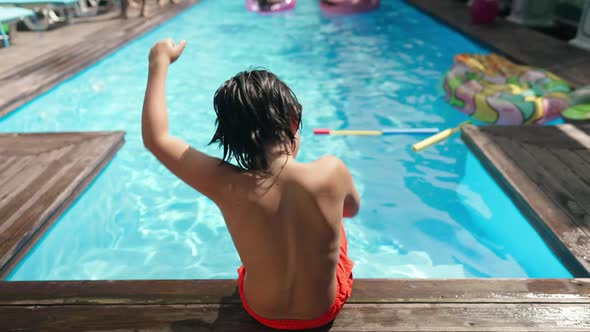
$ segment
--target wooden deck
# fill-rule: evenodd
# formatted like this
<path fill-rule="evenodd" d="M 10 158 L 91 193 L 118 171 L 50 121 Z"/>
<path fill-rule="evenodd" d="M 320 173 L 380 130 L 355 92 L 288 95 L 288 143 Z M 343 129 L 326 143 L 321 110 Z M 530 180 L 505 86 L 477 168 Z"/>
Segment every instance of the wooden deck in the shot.
<path fill-rule="evenodd" d="M 148 18 L 141 18 L 135 17 L 128 20 L 116 18 L 117 12 L 112 13 L 98 17 L 76 19 L 73 25 L 61 27 L 55 30 L 41 33 L 31 32 L 20 32 L 16 44 L 10 48 L 0 50 L 3 60 L 0 64 L 0 85 L 5 93 L 0 94 L 0 117 L 8 114 L 32 99 L 101 59 L 132 40 L 158 26 L 199 1 L 200 0 L 183 0 L 182 4 L 168 6 L 163 9 L 154 9 L 153 15 Z"/>
<path fill-rule="evenodd" d="M 453 0 L 404 0 L 407 2 L 462 33 L 483 44 L 488 48 L 504 55 L 520 63 L 547 69 L 567 80 L 574 85 L 579 86 L 590 84 L 590 53 L 570 45 L 566 42 L 548 36 L 536 31 L 499 18 L 494 26 L 489 27 L 472 24 L 469 9 L 464 2 Z"/>
<path fill-rule="evenodd" d="M 578 277 L 590 277 L 590 126 L 574 126 L 570 124 L 552 127 L 534 126 L 513 127 L 507 126 L 468 127 L 463 130 L 463 138 L 466 143 L 526 216 L 573 274 Z"/>
<path fill-rule="evenodd" d="M 27 134 L 0 134 L 0 277 L 6 274 L 10 269 L 28 250 L 44 232 L 59 216 L 108 162 L 123 143 L 124 136 L 123 132 L 95 132 L 91 133 Z"/>
<path fill-rule="evenodd" d="M 320 330 L 341 331 L 576 331 L 590 330 L 590 280 L 575 279 L 493 280 L 396 280 L 362 279 L 356 281 L 353 295 L 332 325 Z M 69 282 L 0 282 L 0 324 L 2 330 L 35 331 L 80 331 L 84 330 L 103 331 L 109 330 L 130 331 L 270 331 L 251 319 L 241 307 L 235 280 L 180 280 L 176 281 L 91 281 Z"/>

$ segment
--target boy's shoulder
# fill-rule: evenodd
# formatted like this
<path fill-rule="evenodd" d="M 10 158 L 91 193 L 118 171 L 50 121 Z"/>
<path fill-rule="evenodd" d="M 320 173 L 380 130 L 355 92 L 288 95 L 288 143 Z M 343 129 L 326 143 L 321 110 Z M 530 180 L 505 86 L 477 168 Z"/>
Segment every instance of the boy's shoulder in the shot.
<path fill-rule="evenodd" d="M 333 171 L 345 170 L 347 169 L 343 161 L 339 158 L 335 156 L 331 155 L 326 155 L 309 164 L 315 168 L 320 171 L 325 171 L 331 173 L 335 172 Z"/>
<path fill-rule="evenodd" d="M 297 172 L 298 176 L 302 182 L 306 183 L 313 188 L 318 189 L 324 189 L 327 187 L 338 187 L 338 183 L 342 181 L 343 177 L 349 176 L 348 169 L 342 160 L 335 156 L 331 155 L 326 155 L 314 161 L 300 165 L 303 167 L 302 172 Z"/>

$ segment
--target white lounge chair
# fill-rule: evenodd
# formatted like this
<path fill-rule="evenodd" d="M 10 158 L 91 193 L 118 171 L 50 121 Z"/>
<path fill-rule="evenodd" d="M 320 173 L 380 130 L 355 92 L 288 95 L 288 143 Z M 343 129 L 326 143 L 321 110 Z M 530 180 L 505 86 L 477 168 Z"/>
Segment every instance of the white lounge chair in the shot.
<path fill-rule="evenodd" d="M 34 11 L 29 9 L 16 7 L 0 7 L 0 32 L 5 47 L 8 48 L 10 45 L 9 39 L 14 40 L 16 33 L 16 23 L 21 20 L 30 17 L 34 17 L 35 14 Z M 10 32 L 7 34 L 4 28 L 5 23 L 10 26 Z"/>
<path fill-rule="evenodd" d="M 54 23 L 65 22 L 71 23 L 72 18 L 79 8 L 79 0 L 0 0 L 0 6 L 16 6 L 31 9 L 36 12 L 38 20 L 33 20 L 29 18 L 25 18 L 23 21 L 28 28 L 32 30 L 45 30 Z"/>

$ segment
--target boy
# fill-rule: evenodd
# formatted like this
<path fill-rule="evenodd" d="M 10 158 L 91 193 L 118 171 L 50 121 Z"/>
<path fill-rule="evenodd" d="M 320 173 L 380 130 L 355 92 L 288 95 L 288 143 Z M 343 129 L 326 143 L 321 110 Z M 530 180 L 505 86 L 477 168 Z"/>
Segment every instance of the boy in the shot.
<path fill-rule="evenodd" d="M 294 159 L 299 149 L 299 129 L 301 122 L 301 107 L 292 91 L 273 74 L 265 71 L 242 72 L 224 83 L 214 95 L 217 129 L 211 142 L 223 146 L 223 161 L 198 151 L 169 133 L 165 86 L 168 68 L 181 54 L 187 42 L 182 41 L 177 45 L 170 39 L 156 43 L 149 54 L 149 73 L 142 118 L 142 133 L 144 144 L 168 169 L 185 182 L 212 200 L 220 209 L 244 266 L 239 269 L 239 289 L 244 308 L 253 317 L 266 326 L 281 329 L 303 329 L 319 327 L 331 323 L 352 291 L 352 262 L 348 259 L 342 217 L 352 217 L 358 212 L 360 199 L 348 170 L 342 161 L 334 157 L 325 157 L 310 163 L 298 163 Z M 232 157 L 236 160 L 238 167 L 227 163 Z"/>

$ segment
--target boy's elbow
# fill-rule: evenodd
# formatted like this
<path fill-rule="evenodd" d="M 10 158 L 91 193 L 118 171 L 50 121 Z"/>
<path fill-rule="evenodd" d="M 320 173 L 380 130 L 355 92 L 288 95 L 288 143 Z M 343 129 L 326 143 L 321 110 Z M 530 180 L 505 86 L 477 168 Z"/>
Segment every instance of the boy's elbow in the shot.
<path fill-rule="evenodd" d="M 143 132 L 142 137 L 144 147 L 152 153 L 152 154 L 156 154 L 159 149 L 160 144 L 158 139 L 152 135 Z"/>
<path fill-rule="evenodd" d="M 143 133 L 142 134 L 142 139 L 144 147 L 148 150 L 152 152 L 153 152 L 154 146 L 154 141 L 152 137 Z"/>
<path fill-rule="evenodd" d="M 358 213 L 360 209 L 360 201 L 352 197 L 348 196 L 345 200 L 343 210 L 343 217 L 346 218 L 351 218 L 355 217 Z"/>
<path fill-rule="evenodd" d="M 353 218 L 357 215 L 359 210 L 357 209 L 346 209 L 346 207 L 343 211 L 343 218 Z"/>
<path fill-rule="evenodd" d="M 159 136 L 151 134 L 147 134 L 143 133 L 142 138 L 144 147 L 157 157 L 163 153 L 169 146 L 168 141 L 169 143 L 169 136 L 165 135 L 161 135 Z"/>

